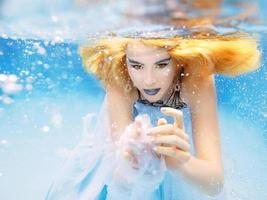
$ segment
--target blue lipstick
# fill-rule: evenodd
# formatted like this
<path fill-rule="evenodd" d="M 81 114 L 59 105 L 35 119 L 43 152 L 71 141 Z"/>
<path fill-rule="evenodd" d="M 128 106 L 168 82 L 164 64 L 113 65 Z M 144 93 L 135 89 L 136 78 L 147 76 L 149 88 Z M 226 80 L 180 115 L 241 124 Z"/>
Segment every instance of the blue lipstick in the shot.
<path fill-rule="evenodd" d="M 155 95 L 159 92 L 160 88 L 155 88 L 157 89 L 143 89 L 146 94 L 151 96 Z"/>

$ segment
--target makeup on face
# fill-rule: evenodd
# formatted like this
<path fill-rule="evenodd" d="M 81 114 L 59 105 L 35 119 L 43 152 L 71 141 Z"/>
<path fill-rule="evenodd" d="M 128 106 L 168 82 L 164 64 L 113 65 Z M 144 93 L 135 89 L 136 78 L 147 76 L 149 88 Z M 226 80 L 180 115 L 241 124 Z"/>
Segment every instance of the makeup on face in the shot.
<path fill-rule="evenodd" d="M 144 64 L 140 62 L 134 60 L 128 57 L 127 56 L 127 60 L 130 66 L 136 69 L 139 69 L 144 66 Z M 156 62 L 155 63 L 154 65 L 160 68 L 164 68 L 165 67 L 170 63 L 171 57 L 170 57 L 163 59 Z"/>
<path fill-rule="evenodd" d="M 134 60 L 127 57 L 127 60 L 130 66 L 135 69 L 142 69 L 140 68 L 144 66 L 144 64 Z"/>
<path fill-rule="evenodd" d="M 140 92 L 144 98 L 151 102 L 157 101 L 163 98 L 164 95 L 168 93 L 169 89 L 173 82 L 174 77 L 176 72 L 176 69 L 173 64 L 172 59 L 165 48 L 156 48 L 153 46 L 144 45 L 139 43 L 140 44 L 135 44 L 127 47 L 127 51 L 126 58 L 129 75 L 134 85 Z"/>
<path fill-rule="evenodd" d="M 151 96 L 155 95 L 159 92 L 161 88 L 156 88 L 154 89 L 143 89 L 146 94 Z"/>

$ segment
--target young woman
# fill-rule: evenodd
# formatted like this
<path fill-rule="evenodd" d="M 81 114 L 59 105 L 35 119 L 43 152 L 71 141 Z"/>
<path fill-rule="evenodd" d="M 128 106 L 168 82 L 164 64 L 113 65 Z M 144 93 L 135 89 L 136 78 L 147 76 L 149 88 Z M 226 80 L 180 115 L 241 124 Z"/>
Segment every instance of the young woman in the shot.
<path fill-rule="evenodd" d="M 224 177 L 223 163 L 221 158 L 220 141 L 216 103 L 216 93 L 213 74 L 217 73 L 234 76 L 257 69 L 259 65 L 260 53 L 255 39 L 236 35 L 220 36 L 215 34 L 193 33 L 189 35 L 165 37 L 157 37 L 163 33 L 148 34 L 140 34 L 136 37 L 120 37 L 116 36 L 100 40 L 93 44 L 81 47 L 81 55 L 86 69 L 97 76 L 102 82 L 106 91 L 106 96 L 98 122 L 92 131 L 95 138 L 87 138 L 77 148 L 72 159 L 66 165 L 63 175 L 50 190 L 47 199 L 159 199 L 169 200 L 189 198 L 194 189 L 209 196 L 215 196 L 222 192 Z M 183 188 L 182 181 L 194 186 L 193 190 Z M 94 143 L 93 147 L 89 145 L 89 141 Z M 66 179 L 66 173 L 71 177 Z M 187 122 L 191 123 L 189 128 Z M 189 136 L 190 128 L 192 132 Z"/>

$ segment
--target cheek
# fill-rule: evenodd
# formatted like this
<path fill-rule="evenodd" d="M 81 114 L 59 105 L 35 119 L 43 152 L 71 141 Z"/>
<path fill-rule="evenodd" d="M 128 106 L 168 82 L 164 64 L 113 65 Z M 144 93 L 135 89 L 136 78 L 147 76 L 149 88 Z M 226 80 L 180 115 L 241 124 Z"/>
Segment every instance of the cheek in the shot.
<path fill-rule="evenodd" d="M 161 79 L 166 83 L 171 83 L 173 80 L 175 73 L 172 69 L 168 68 L 169 69 L 166 69 L 160 73 Z"/>
<path fill-rule="evenodd" d="M 132 81 L 135 87 L 136 86 L 137 86 L 141 84 L 143 79 L 142 80 L 142 75 L 135 70 L 131 69 L 128 69 L 128 71 L 130 78 Z"/>
<path fill-rule="evenodd" d="M 163 71 L 162 75 L 167 78 L 171 76 L 172 76 L 172 70 L 171 69 L 167 69 Z"/>

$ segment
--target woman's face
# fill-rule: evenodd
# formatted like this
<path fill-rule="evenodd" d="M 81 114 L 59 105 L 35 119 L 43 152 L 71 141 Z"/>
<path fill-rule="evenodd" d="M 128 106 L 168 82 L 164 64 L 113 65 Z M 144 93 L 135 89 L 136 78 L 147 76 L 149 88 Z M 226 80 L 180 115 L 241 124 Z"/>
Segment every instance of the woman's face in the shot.
<path fill-rule="evenodd" d="M 151 102 L 154 102 L 163 99 L 168 92 L 173 82 L 174 78 L 177 73 L 177 69 L 174 65 L 174 61 L 167 52 L 167 50 L 163 48 L 159 48 L 142 44 L 143 43 L 135 43 L 133 44 L 129 44 L 127 48 L 126 54 L 127 66 L 130 77 L 134 85 L 141 93 L 144 98 Z"/>

